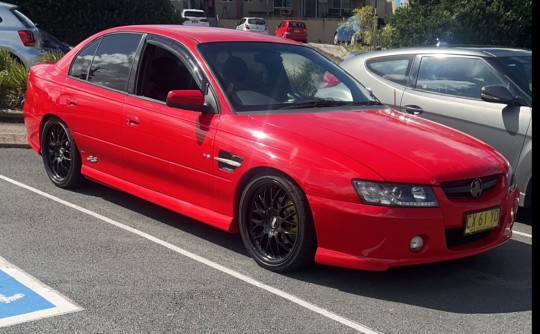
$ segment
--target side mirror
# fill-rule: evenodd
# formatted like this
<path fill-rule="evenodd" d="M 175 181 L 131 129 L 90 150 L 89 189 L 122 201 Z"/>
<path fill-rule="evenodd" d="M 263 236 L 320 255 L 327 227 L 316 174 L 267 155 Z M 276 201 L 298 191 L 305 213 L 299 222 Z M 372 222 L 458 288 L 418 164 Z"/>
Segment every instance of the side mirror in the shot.
<path fill-rule="evenodd" d="M 485 86 L 481 88 L 481 99 L 487 102 L 510 104 L 512 104 L 515 100 L 514 96 L 508 88 L 502 85 L 488 85 L 490 86 Z"/>
<path fill-rule="evenodd" d="M 197 111 L 204 113 L 213 113 L 213 108 L 209 105 L 205 104 L 204 94 L 199 90 L 173 90 L 168 93 L 166 100 L 166 105 L 170 107 L 175 108 Z"/>

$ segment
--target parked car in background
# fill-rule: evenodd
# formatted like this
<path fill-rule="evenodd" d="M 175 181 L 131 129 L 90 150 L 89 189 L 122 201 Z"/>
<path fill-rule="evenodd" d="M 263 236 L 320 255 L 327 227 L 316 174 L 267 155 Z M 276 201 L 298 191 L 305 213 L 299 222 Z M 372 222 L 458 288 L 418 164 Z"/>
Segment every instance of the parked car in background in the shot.
<path fill-rule="evenodd" d="M 253 32 L 261 33 L 265 33 L 268 34 L 268 27 L 265 20 L 263 18 L 259 17 L 243 17 L 237 24 L 235 29 L 237 30 Z"/>
<path fill-rule="evenodd" d="M 24 64 L 26 68 L 30 68 L 38 59 L 43 53 L 42 47 L 42 39 L 39 30 L 31 20 L 18 10 L 16 5 L 0 2 L 0 48 L 5 48 L 12 54 L 14 58 Z"/>
<path fill-rule="evenodd" d="M 308 39 L 308 30 L 306 25 L 304 21 L 298 20 L 282 20 L 278 26 L 275 30 L 274 35 L 280 37 L 295 40 L 300 42 L 307 43 Z"/>
<path fill-rule="evenodd" d="M 359 44 L 363 43 L 360 32 L 364 31 L 368 28 L 363 28 L 361 29 L 358 17 L 356 16 L 351 16 L 338 26 L 335 31 L 334 36 L 333 42 L 335 45 L 344 43 L 347 44 Z M 385 20 L 382 18 L 377 18 L 377 25 L 378 29 L 382 28 L 385 24 Z"/>
<path fill-rule="evenodd" d="M 39 29 L 40 33 L 42 37 L 42 50 L 50 52 L 57 52 L 63 54 L 65 54 L 71 50 L 72 46 L 69 44 L 60 40 L 42 29 Z"/>
<path fill-rule="evenodd" d="M 429 263 L 476 255 L 496 248 L 510 240 L 519 198 L 507 160 L 496 150 L 471 136 L 428 120 L 399 112 L 381 103 L 351 75 L 308 45 L 263 34 L 247 34 L 230 29 L 176 25 L 140 25 L 107 29 L 87 38 L 54 64 L 38 64 L 30 69 L 23 111 L 30 147 L 41 155 L 45 171 L 52 183 L 61 188 L 78 187 L 84 177 L 132 194 L 228 232 L 240 234 L 248 254 L 262 267 L 277 272 L 291 271 L 314 263 L 366 270 L 385 270 L 391 267 Z M 330 80 L 348 93 L 337 99 L 324 93 Z"/>
<path fill-rule="evenodd" d="M 204 11 L 199 9 L 183 9 L 181 13 L 181 16 L 184 20 L 182 24 L 185 25 L 206 26 L 206 27 L 210 26 L 210 24 L 208 19 Z"/>
<path fill-rule="evenodd" d="M 383 102 L 407 113 L 420 116 L 460 130 L 480 139 L 489 144 L 505 155 L 514 167 L 515 178 L 521 192 L 520 205 L 524 207 L 532 207 L 532 51 L 519 49 L 486 47 L 423 47 L 419 48 L 403 48 L 362 53 L 348 57 L 340 65 L 367 87 Z"/>

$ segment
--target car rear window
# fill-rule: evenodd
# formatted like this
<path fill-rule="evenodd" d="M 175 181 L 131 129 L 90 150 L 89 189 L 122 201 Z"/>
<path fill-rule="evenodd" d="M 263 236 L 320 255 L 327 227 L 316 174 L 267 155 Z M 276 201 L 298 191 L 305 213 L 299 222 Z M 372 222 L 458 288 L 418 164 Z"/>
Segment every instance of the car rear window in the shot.
<path fill-rule="evenodd" d="M 248 19 L 248 23 L 251 24 L 261 25 L 265 25 L 265 20 L 261 19 Z"/>
<path fill-rule="evenodd" d="M 18 19 L 26 28 L 34 28 L 35 26 L 35 24 L 28 18 L 22 13 L 17 10 L 12 10 L 12 12 Z"/>
<path fill-rule="evenodd" d="M 206 16 L 204 12 L 194 11 L 187 11 L 183 14 L 186 16 L 193 17 L 198 17 L 205 18 Z"/>
<path fill-rule="evenodd" d="M 290 22 L 290 27 L 297 28 L 305 28 L 305 24 L 302 22 Z"/>

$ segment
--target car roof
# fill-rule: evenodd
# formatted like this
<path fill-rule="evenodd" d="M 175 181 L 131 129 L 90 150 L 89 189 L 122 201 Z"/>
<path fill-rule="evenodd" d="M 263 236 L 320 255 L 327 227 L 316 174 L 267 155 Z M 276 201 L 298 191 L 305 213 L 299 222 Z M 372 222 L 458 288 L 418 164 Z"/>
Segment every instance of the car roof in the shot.
<path fill-rule="evenodd" d="M 259 19 L 264 20 L 264 18 L 260 17 L 253 17 L 249 16 L 251 17 L 243 17 L 243 19 Z"/>
<path fill-rule="evenodd" d="M 261 34 L 239 34 L 237 30 L 221 27 L 204 27 L 180 25 L 168 24 L 150 24 L 148 25 L 139 25 L 121 26 L 108 29 L 96 34 L 120 32 L 131 32 L 152 33 L 164 36 L 183 42 L 191 41 L 193 43 L 216 42 L 228 41 L 229 42 L 260 42 L 283 43 L 298 45 L 294 41 L 290 41 L 286 39 L 278 39 L 271 35 Z"/>
<path fill-rule="evenodd" d="M 5 7 L 9 9 L 13 8 L 17 8 L 18 6 L 14 4 L 3 2 L 0 1 L 0 5 L 1 7 Z"/>
<path fill-rule="evenodd" d="M 192 11 L 193 12 L 203 12 L 204 14 L 204 10 L 198 9 L 183 9 L 182 12 Z"/>
<path fill-rule="evenodd" d="M 496 57 L 519 56 L 529 56 L 533 53 L 531 50 L 509 47 L 483 46 L 453 46 L 443 47 L 427 46 L 425 47 L 409 47 L 390 49 L 375 51 L 368 51 L 357 54 L 347 58 L 366 57 L 402 54 L 411 54 L 426 53 L 456 55 L 466 55 L 486 57 Z"/>

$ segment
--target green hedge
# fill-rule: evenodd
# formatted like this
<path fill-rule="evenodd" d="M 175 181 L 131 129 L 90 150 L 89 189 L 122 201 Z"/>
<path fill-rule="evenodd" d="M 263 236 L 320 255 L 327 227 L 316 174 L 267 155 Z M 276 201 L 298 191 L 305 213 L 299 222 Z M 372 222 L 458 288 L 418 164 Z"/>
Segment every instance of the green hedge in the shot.
<path fill-rule="evenodd" d="M 115 26 L 135 24 L 180 24 L 182 20 L 179 13 L 177 13 L 169 0 L 14 0 L 10 2 L 19 5 L 19 10 L 27 16 L 40 27 L 58 38 L 74 46 L 84 39 L 99 31 Z"/>
<path fill-rule="evenodd" d="M 22 107 L 25 95 L 28 73 L 28 69 L 21 63 L 15 60 L 6 48 L 0 48 L 0 110 L 5 109 L 21 109 Z M 63 56 L 58 53 L 47 52 L 37 60 L 39 63 L 50 62 L 55 62 Z"/>

